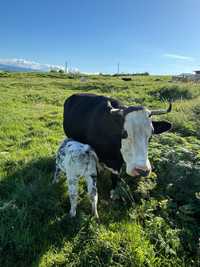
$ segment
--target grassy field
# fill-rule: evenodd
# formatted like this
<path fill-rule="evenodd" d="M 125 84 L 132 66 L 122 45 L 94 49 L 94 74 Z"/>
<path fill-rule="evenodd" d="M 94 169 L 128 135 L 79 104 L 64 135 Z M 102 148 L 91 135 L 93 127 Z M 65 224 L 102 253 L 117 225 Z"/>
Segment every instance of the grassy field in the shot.
<path fill-rule="evenodd" d="M 89 76 L 84 79 L 54 73 L 50 74 L 36 73 L 0 73 L 0 267 L 19 267 L 92 266 L 128 266 L 163 266 L 200 266 L 200 106 L 200 85 L 191 83 L 173 83 L 170 76 L 132 76 L 132 81 L 126 82 L 117 77 L 103 76 Z M 90 216 L 91 212 L 90 204 L 86 194 L 84 182 L 80 186 L 80 195 L 77 219 L 69 219 L 69 201 L 64 176 L 56 186 L 52 184 L 54 167 L 55 153 L 60 142 L 64 136 L 62 126 L 63 104 L 67 97 L 78 92 L 90 92 L 112 96 L 130 105 L 144 105 L 150 108 L 167 107 L 166 100 L 174 100 L 173 113 L 161 117 L 173 122 L 173 130 L 166 134 L 152 138 L 149 148 L 149 157 L 154 169 L 150 177 L 146 178 L 134 179 L 122 174 L 132 198 L 123 196 L 123 201 L 113 202 L 108 198 L 111 185 L 109 173 L 102 173 L 98 180 L 99 202 L 98 209 L 101 221 L 96 221 Z"/>

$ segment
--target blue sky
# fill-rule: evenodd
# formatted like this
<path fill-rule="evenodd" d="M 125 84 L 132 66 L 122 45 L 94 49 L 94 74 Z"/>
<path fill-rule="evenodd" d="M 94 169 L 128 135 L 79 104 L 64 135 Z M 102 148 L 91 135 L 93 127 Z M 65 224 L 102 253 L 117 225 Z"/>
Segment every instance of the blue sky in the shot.
<path fill-rule="evenodd" d="M 65 0 L 52 1 L 48 0 L 8 0 L 1 1 L 0 14 L 0 59 L 24 59 L 45 64 L 64 65 L 66 59 L 72 67 L 84 72 L 105 72 L 112 73 L 117 71 L 117 63 L 120 62 L 120 72 L 139 72 L 148 71 L 155 74 L 189 72 L 200 67 L 200 0 L 194 0 L 105 0 L 75 0 L 71 1 Z"/>

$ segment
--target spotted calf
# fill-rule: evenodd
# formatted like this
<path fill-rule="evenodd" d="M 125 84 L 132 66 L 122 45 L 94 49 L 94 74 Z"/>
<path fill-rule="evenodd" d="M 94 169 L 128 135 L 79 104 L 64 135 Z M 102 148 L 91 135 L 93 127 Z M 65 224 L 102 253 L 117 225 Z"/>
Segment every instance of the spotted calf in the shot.
<path fill-rule="evenodd" d="M 92 148 L 88 145 L 80 143 L 71 139 L 64 139 L 59 148 L 57 153 L 56 160 L 56 169 L 54 175 L 53 183 L 57 183 L 59 180 L 59 174 L 62 170 L 66 174 L 67 178 L 69 194 L 70 202 L 71 206 L 70 213 L 71 218 L 76 216 L 76 212 L 78 193 L 78 183 L 80 178 L 83 177 L 86 179 L 88 193 L 92 204 L 92 212 L 94 216 L 98 218 L 97 206 L 98 198 L 96 183 L 97 173 L 98 159 L 96 154 Z"/>

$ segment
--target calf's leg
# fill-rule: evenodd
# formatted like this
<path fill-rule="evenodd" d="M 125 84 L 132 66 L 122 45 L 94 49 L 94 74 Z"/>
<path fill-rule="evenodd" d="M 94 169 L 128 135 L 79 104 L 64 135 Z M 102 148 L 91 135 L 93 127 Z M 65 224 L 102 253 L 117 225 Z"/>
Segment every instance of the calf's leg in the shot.
<path fill-rule="evenodd" d="M 97 176 L 95 175 L 89 175 L 85 177 L 87 184 L 88 195 L 89 195 L 91 203 L 92 203 L 92 214 L 97 218 L 99 218 L 97 210 L 98 196 L 97 190 L 96 181 Z"/>
<path fill-rule="evenodd" d="M 59 182 L 59 178 L 58 177 L 61 171 L 61 170 L 58 165 L 56 165 L 54 175 L 53 182 L 51 183 L 55 184 L 53 183 L 58 183 Z"/>
<path fill-rule="evenodd" d="M 70 210 L 70 215 L 71 217 L 75 217 L 76 215 L 77 200 L 78 196 L 78 182 L 79 178 L 75 176 L 73 177 L 69 177 L 68 175 L 68 187 L 70 202 L 71 207 Z"/>

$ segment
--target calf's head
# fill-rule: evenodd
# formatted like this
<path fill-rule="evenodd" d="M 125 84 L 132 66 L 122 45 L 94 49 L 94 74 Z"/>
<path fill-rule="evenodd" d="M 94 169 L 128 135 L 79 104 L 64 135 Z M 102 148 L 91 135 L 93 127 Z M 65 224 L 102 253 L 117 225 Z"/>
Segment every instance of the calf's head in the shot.
<path fill-rule="evenodd" d="M 171 127 L 171 123 L 164 121 L 152 121 L 151 118 L 152 115 L 157 115 L 166 113 L 171 111 L 171 103 L 167 110 L 161 110 L 151 111 L 143 107 L 129 107 L 122 110 L 112 109 L 114 110 L 110 112 L 121 114 L 123 117 L 123 123 L 121 145 L 121 153 L 124 160 L 126 164 L 126 171 L 128 175 L 133 176 L 137 176 L 139 175 L 144 176 L 148 176 L 151 171 L 151 166 L 148 157 L 148 144 L 150 139 L 153 134 L 159 134 L 169 130 Z"/>

